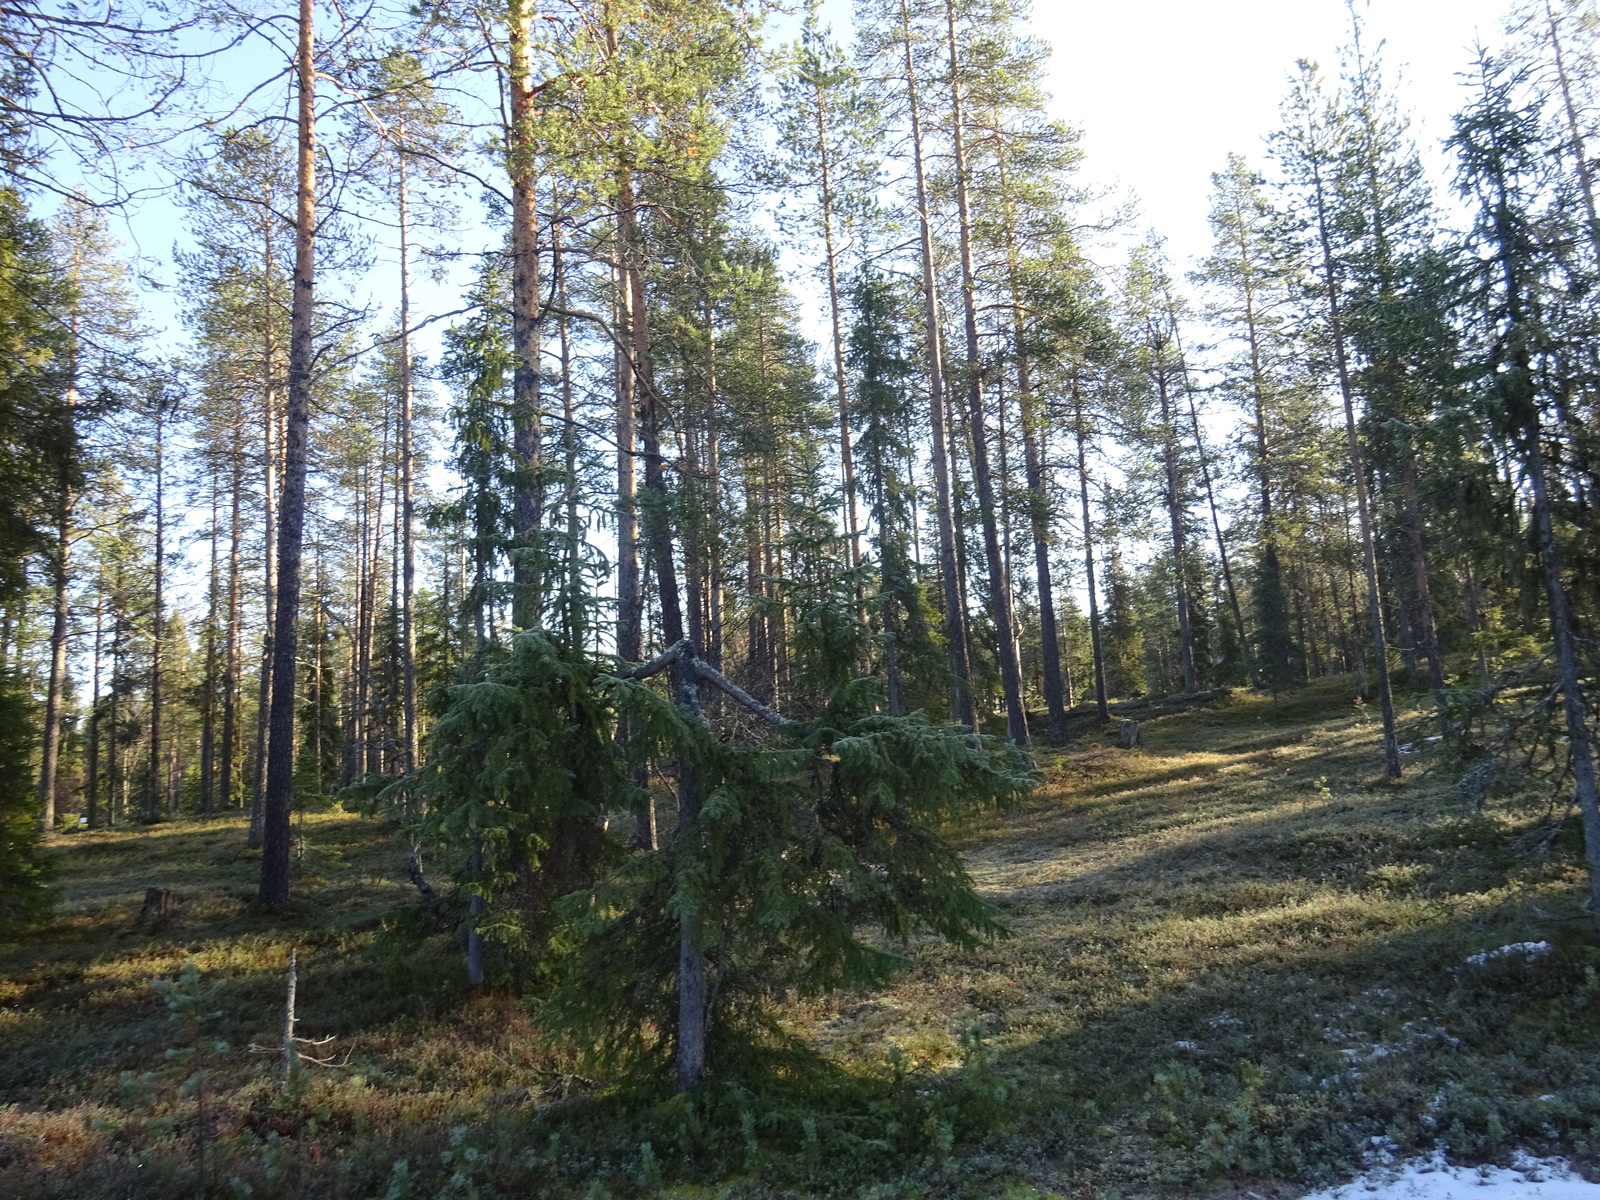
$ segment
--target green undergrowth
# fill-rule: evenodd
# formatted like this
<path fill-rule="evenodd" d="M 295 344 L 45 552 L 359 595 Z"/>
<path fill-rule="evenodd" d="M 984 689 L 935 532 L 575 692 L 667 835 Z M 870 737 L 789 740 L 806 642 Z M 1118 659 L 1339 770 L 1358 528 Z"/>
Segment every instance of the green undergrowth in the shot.
<path fill-rule="evenodd" d="M 62 838 L 54 853 L 61 892 L 55 923 L 0 953 L 0 1195 L 345 1197 L 548 1196 L 1285 1196 L 1351 1174 L 1372 1158 L 1448 1147 L 1457 1159 L 1504 1161 L 1517 1148 L 1590 1160 L 1600 1151 L 1600 960 L 1582 898 L 1579 832 L 1534 784 L 1509 775 L 1479 808 L 1465 799 L 1419 699 L 1405 716 L 1406 780 L 1383 781 L 1376 720 L 1342 679 L 1277 698 L 1241 692 L 1187 709 L 1138 709 L 1145 744 L 1133 751 L 1080 715 L 1067 749 L 1039 751 L 1048 780 L 1024 807 L 954 831 L 983 895 L 1001 908 L 1014 936 L 971 952 L 930 941 L 910 947 L 913 968 L 884 989 L 781 1008 L 792 1042 L 772 1046 L 760 1081 L 717 1081 L 688 1098 L 626 1096 L 575 1071 L 575 1058 L 540 1032 L 538 997 L 469 993 L 454 936 L 400 937 L 419 926 L 399 847 L 384 824 L 344 814 L 307 815 L 299 829 L 295 912 L 276 919 L 253 910 L 256 863 L 237 816 Z M 271 1048 L 279 1040 L 289 948 L 298 950 L 300 1033 L 325 1042 L 286 1083 Z M 173 888 L 183 903 L 157 926 L 138 917 L 146 887 Z M 212 989 L 180 1010 L 152 981 Z M 1546 948 L 1475 956 L 1523 942 Z"/>

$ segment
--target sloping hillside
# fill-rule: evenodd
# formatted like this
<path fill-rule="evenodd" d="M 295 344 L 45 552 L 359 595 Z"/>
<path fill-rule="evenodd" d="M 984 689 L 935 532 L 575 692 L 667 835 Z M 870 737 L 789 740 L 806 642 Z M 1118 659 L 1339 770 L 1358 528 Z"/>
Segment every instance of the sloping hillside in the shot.
<path fill-rule="evenodd" d="M 1504 794 L 1471 811 L 1414 711 L 1406 782 L 1389 786 L 1379 777 L 1375 726 L 1346 683 L 1336 680 L 1279 700 L 1245 694 L 1143 720 L 1144 746 L 1128 751 L 1084 720 L 1067 751 L 1041 753 L 1049 778 L 1029 805 L 960 834 L 979 886 L 1005 911 L 1016 936 L 974 953 L 916 944 L 912 968 L 891 990 L 788 1005 L 785 1017 L 836 1069 L 780 1078 L 771 1097 L 720 1092 L 701 1106 L 624 1104 L 538 1036 L 536 1001 L 465 993 L 451 937 L 402 938 L 414 898 L 387 830 L 344 813 L 304 817 L 296 918 L 275 923 L 250 910 L 255 865 L 237 818 L 67 838 L 59 851 L 60 920 L 0 959 L 0 1194 L 26 1196 L 195 1194 L 268 1196 L 603 1195 L 1034 1195 L 1294 1195 L 1355 1173 L 1365 1158 L 1448 1146 L 1455 1159 L 1506 1161 L 1515 1148 L 1587 1158 L 1600 1144 L 1600 960 L 1580 909 L 1576 827 L 1557 827 L 1545 796 Z M 300 1032 L 333 1041 L 314 1052 L 334 1063 L 280 1089 L 275 1057 L 246 1048 L 280 1041 L 285 963 L 298 946 Z M 191 962 L 215 989 L 185 1027 L 150 986 Z M 154 923 L 137 915 L 149 886 L 174 888 L 184 903 Z M 208 1071 L 203 1126 L 190 1080 L 197 1039 Z"/>

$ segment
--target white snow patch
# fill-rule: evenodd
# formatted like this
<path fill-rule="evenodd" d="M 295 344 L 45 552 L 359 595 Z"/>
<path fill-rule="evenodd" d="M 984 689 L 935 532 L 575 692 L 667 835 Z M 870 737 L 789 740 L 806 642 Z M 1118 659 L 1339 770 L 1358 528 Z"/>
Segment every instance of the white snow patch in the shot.
<path fill-rule="evenodd" d="M 1196 1042 L 1186 1040 L 1174 1041 L 1175 1048 L 1191 1051 L 1197 1050 L 1199 1048 Z"/>
<path fill-rule="evenodd" d="M 1472 955 L 1465 960 L 1468 965 L 1483 965 L 1491 960 L 1519 955 L 1529 960 L 1552 953 L 1552 947 L 1547 941 L 1514 943 Z"/>
<path fill-rule="evenodd" d="M 1344 1185 L 1308 1196 L 1303 1200 L 1600 1200 L 1600 1185 L 1589 1183 L 1576 1174 L 1564 1158 L 1535 1158 L 1519 1150 L 1509 1168 L 1450 1166 L 1442 1154 L 1409 1160 L 1399 1169 L 1375 1170 Z"/>

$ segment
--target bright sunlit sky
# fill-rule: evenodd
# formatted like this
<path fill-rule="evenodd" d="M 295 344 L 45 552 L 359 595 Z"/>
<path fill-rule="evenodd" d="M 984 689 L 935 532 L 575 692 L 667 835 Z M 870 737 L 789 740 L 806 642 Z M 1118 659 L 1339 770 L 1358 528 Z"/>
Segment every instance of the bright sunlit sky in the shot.
<path fill-rule="evenodd" d="M 1264 166 L 1266 135 L 1274 129 L 1290 73 L 1300 57 L 1318 62 L 1332 81 L 1338 76 L 1341 48 L 1350 41 L 1351 23 L 1345 0 L 1034 0 L 1033 32 L 1053 46 L 1047 81 L 1053 115 L 1082 132 L 1082 182 L 1107 194 L 1106 208 L 1129 199 L 1136 201 L 1136 223 L 1109 242 L 1085 248 L 1106 267 L 1114 267 L 1130 243 L 1153 231 L 1163 237 L 1180 280 L 1210 248 L 1209 211 L 1211 179 L 1235 150 Z M 1440 142 L 1451 132 L 1451 117 L 1466 98 L 1460 74 L 1470 68 L 1478 39 L 1492 49 L 1502 41 L 1503 16 L 1515 0 L 1355 0 L 1364 22 L 1363 45 L 1369 55 L 1378 48 L 1386 77 L 1413 118 L 1413 135 L 1436 186 L 1446 220 L 1452 215 L 1451 168 Z M 850 41 L 852 0 L 823 0 L 822 16 L 842 43 Z M 821 305 L 805 305 L 811 338 L 827 336 Z M 777 23 L 768 34 L 778 40 L 794 37 L 793 18 Z M 800 271 L 791 282 L 802 293 L 811 285 Z"/>
<path fill-rule="evenodd" d="M 1033 28 L 1055 48 L 1049 77 L 1056 115 L 1082 130 L 1087 179 L 1132 190 L 1140 201 L 1141 223 L 1166 235 L 1172 256 L 1182 265 L 1208 249 L 1207 210 L 1211 176 L 1234 150 L 1259 161 L 1295 60 L 1305 56 L 1336 74 L 1339 48 L 1349 41 L 1350 18 L 1343 0 L 1037 0 Z M 1356 0 L 1366 20 L 1366 46 L 1382 41 L 1386 69 L 1401 76 L 1403 102 L 1415 111 L 1417 140 L 1440 177 L 1444 158 L 1435 151 L 1463 97 L 1458 74 L 1470 65 L 1474 41 L 1497 42 L 1506 0 Z"/>

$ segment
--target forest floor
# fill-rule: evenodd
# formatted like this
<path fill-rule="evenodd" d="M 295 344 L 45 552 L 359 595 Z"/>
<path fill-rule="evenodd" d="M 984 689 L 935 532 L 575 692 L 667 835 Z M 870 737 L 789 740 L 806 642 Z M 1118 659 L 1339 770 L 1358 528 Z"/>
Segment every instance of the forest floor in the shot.
<path fill-rule="evenodd" d="M 1138 750 L 1080 718 L 1067 749 L 1039 752 L 1047 780 L 1025 805 L 959 834 L 973 877 L 1015 934 L 976 952 L 917 941 L 910 970 L 886 990 L 790 1006 L 785 1019 L 835 1065 L 835 1083 L 777 1108 L 628 1107 L 582 1077 L 539 1035 L 536 1001 L 466 991 L 452 938 L 405 942 L 391 930 L 416 903 L 390 829 L 345 813 L 307 814 L 298 826 L 294 914 L 282 920 L 252 909 L 257 862 L 237 816 L 63 837 L 56 852 L 62 899 L 53 925 L 0 952 L 0 1196 L 220 1196 L 991 1196 L 1289 1198 L 1446 1145 L 1453 1162 L 1509 1162 L 1518 1151 L 1600 1162 L 1600 957 L 1586 912 L 1576 822 L 1514 785 L 1476 809 L 1464 801 L 1419 697 L 1404 714 L 1406 780 L 1382 780 L 1378 722 L 1346 680 L 1330 680 L 1279 699 L 1244 692 L 1179 711 L 1147 710 Z M 331 1041 L 312 1052 L 332 1063 L 281 1089 L 274 1055 L 248 1049 L 279 1044 L 289 947 L 299 948 L 299 1033 Z M 151 986 L 193 962 L 209 992 L 185 1027 Z M 183 904 L 155 923 L 138 916 L 146 887 L 173 888 Z M 206 1072 L 202 1098 L 192 1088 L 197 1053 Z"/>

